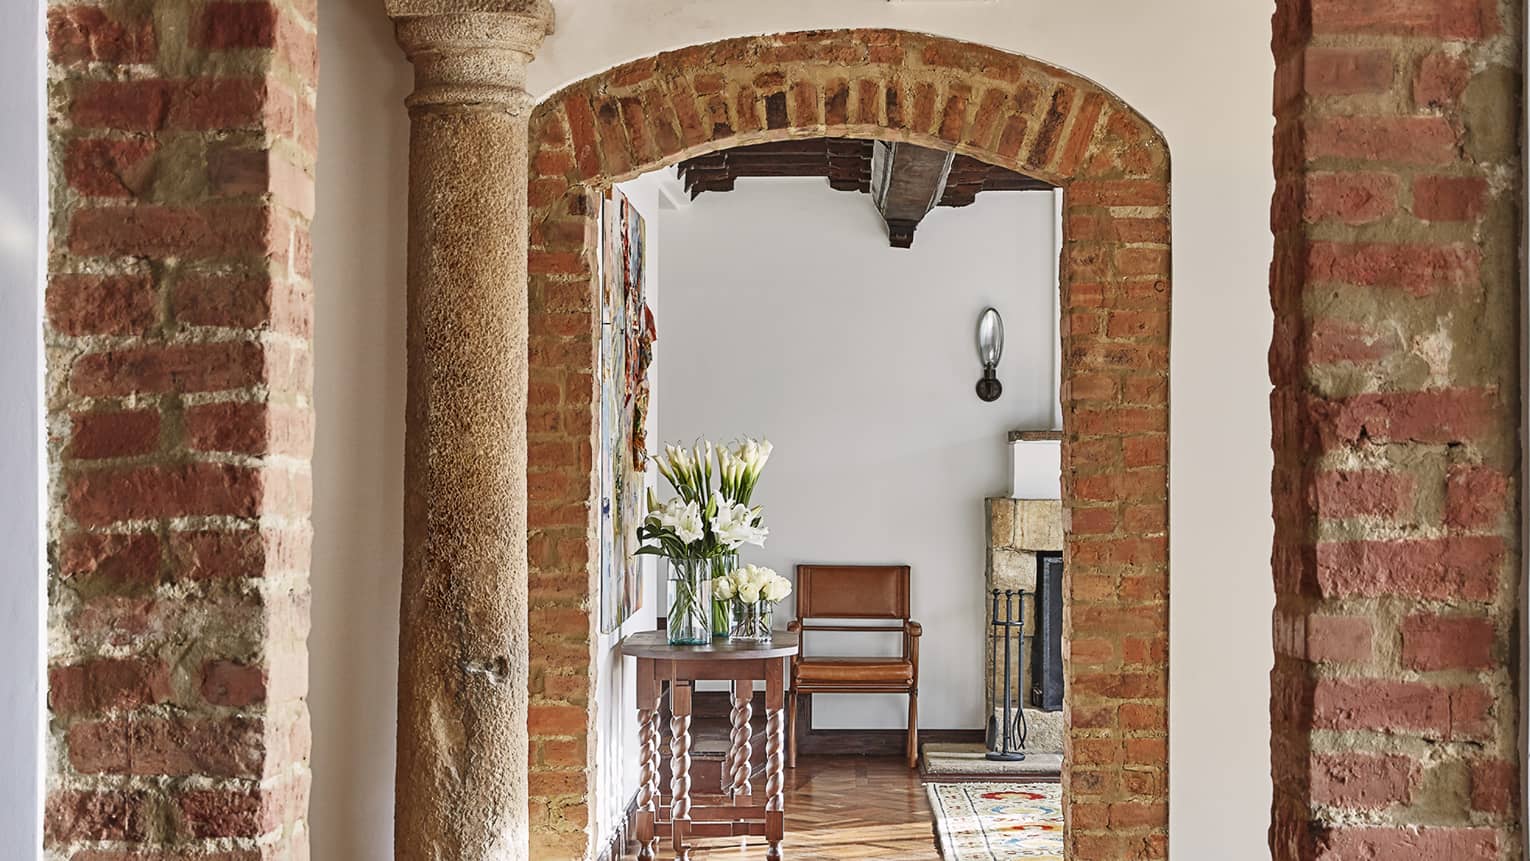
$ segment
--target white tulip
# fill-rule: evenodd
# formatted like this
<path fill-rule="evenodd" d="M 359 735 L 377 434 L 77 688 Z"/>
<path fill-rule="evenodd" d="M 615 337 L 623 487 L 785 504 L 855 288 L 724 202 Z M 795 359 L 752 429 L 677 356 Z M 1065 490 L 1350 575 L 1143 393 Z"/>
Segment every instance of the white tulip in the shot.
<path fill-rule="evenodd" d="M 786 592 L 780 592 L 781 587 L 773 583 L 777 580 L 784 580 L 769 568 L 753 565 L 747 565 L 732 574 L 734 593 L 737 599 L 746 603 L 754 603 L 763 600 L 774 602 L 781 600 L 770 595 L 778 593 L 783 597 L 790 592 L 788 583 Z"/>
<path fill-rule="evenodd" d="M 779 575 L 772 574 L 761 589 L 761 595 L 766 601 L 777 603 L 789 596 L 793 587 L 789 580 Z"/>
<path fill-rule="evenodd" d="M 747 604 L 756 603 L 760 597 L 760 588 L 758 584 L 751 580 L 742 584 L 739 588 L 737 598 Z"/>
<path fill-rule="evenodd" d="M 734 596 L 736 591 L 731 576 L 724 575 L 713 579 L 713 596 L 718 600 L 726 601 L 731 600 Z"/>

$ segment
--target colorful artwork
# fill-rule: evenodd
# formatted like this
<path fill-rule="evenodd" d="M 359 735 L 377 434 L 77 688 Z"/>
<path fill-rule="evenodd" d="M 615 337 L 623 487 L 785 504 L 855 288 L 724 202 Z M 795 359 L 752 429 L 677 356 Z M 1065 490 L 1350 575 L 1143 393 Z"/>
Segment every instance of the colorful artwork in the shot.
<path fill-rule="evenodd" d="M 636 531 L 642 520 L 647 462 L 646 429 L 649 394 L 647 380 L 655 332 L 654 319 L 645 299 L 645 226 L 642 217 L 619 190 L 612 189 L 602 208 L 600 388 L 601 562 L 601 631 L 614 630 L 642 605 L 642 563 L 633 553 L 639 546 Z"/>
<path fill-rule="evenodd" d="M 927 789 L 936 821 L 937 840 L 944 861 L 1007 861 L 1014 859 L 1061 861 L 1063 854 L 1063 821 L 1060 784 L 949 783 L 928 785 Z"/>

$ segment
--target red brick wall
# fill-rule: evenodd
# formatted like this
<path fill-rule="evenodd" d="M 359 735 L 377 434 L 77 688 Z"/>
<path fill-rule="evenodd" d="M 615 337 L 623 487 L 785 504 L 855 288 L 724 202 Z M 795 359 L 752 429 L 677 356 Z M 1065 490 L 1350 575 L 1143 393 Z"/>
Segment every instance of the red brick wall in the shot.
<path fill-rule="evenodd" d="M 1068 511 L 1069 763 L 1065 777 L 1070 857 L 1077 859 L 1159 859 L 1167 857 L 1167 483 L 1169 272 L 1168 152 L 1163 139 L 1139 115 L 1091 82 L 1022 57 L 947 39 L 889 31 L 833 31 L 738 39 L 693 47 L 617 67 L 551 95 L 534 112 L 531 134 L 530 368 L 531 774 L 533 856 L 561 857 L 584 850 L 591 774 L 594 554 L 595 317 L 594 313 L 595 195 L 612 182 L 708 150 L 804 135 L 876 137 L 957 150 L 1065 186 L 1064 347 L 1065 500 Z"/>
<path fill-rule="evenodd" d="M 1276 859 L 1401 858 L 1509 859 L 1521 857 L 1517 680 L 1519 559 L 1518 377 L 1520 168 L 1519 164 L 1521 10 L 1492 0 L 1280 0 L 1274 20 L 1277 191 L 1271 213 L 1277 244 L 1270 286 L 1277 327 L 1270 355 L 1275 461 L 1273 478 L 1276 665 L 1272 677 L 1273 854 Z"/>
<path fill-rule="evenodd" d="M 45 840 L 49 859 L 133 861 L 174 857 L 246 861 L 307 858 L 308 728 L 306 709 L 311 413 L 311 267 L 316 59 L 314 0 L 56 4 L 48 8 L 51 218 L 45 322 L 49 448 L 49 766 Z"/>

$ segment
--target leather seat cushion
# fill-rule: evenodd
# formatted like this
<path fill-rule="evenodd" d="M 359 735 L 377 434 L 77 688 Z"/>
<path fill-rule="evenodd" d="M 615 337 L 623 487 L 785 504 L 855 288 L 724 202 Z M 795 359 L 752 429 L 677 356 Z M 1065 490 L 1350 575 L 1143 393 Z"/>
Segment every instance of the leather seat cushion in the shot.
<path fill-rule="evenodd" d="M 913 677 L 913 663 L 896 658 L 886 659 L 875 659 L 840 657 L 815 657 L 810 659 L 801 659 L 797 669 L 797 678 L 804 682 L 852 683 L 857 681 L 883 683 L 911 682 Z"/>

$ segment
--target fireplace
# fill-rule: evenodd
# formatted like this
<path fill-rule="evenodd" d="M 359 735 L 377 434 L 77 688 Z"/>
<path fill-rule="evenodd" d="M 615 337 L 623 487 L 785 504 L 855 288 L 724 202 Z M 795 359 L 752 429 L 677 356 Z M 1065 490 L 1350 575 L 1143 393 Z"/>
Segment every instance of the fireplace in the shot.
<path fill-rule="evenodd" d="M 988 518 L 987 565 L 983 598 L 988 632 L 1001 631 L 992 624 L 1009 616 L 1016 624 L 1006 662 L 1003 637 L 989 635 L 985 649 L 986 711 L 993 718 L 989 722 L 991 747 L 995 737 L 1002 739 L 1006 683 L 1013 707 L 1022 709 L 1026 729 L 1025 752 L 1062 752 L 1064 733 L 1062 709 L 1062 513 L 1060 500 L 993 498 L 986 501 Z M 1009 599 L 1004 593 L 1020 593 Z M 1010 678 L 1004 678 L 1006 665 Z"/>

